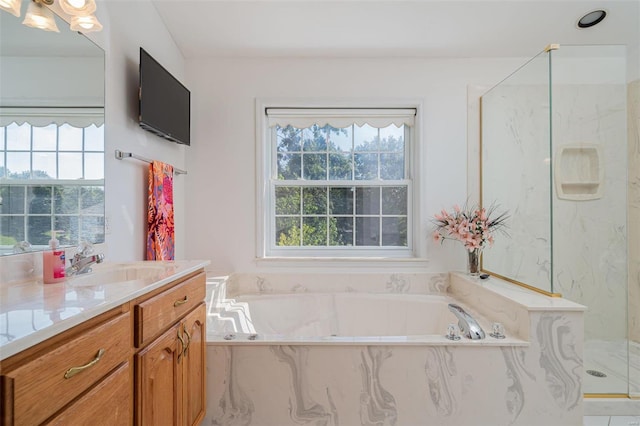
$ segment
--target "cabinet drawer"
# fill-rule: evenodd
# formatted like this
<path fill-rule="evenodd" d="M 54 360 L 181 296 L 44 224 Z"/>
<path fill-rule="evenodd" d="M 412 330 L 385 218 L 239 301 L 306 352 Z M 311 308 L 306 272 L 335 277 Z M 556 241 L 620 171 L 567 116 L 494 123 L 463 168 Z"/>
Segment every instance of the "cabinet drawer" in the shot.
<path fill-rule="evenodd" d="M 4 406 L 5 414 L 11 417 L 10 423 L 17 425 L 32 425 L 41 423 L 57 411 L 97 382 L 118 365 L 129 359 L 130 353 L 131 331 L 130 314 L 126 312 L 70 340 L 58 347 L 12 371 L 3 374 Z"/>
<path fill-rule="evenodd" d="M 71 425 L 78 426 L 82 425 L 93 426 L 101 425 L 116 426 L 120 425 L 124 426 L 130 424 L 133 417 L 132 411 L 133 391 L 130 380 L 131 374 L 130 362 L 127 362 L 119 368 L 57 416 L 46 424 L 51 425 L 62 426 Z"/>
<path fill-rule="evenodd" d="M 135 323 L 136 331 L 135 342 L 137 347 L 141 347 L 149 342 L 204 300 L 206 294 L 205 279 L 205 274 L 201 273 L 135 306 Z"/>

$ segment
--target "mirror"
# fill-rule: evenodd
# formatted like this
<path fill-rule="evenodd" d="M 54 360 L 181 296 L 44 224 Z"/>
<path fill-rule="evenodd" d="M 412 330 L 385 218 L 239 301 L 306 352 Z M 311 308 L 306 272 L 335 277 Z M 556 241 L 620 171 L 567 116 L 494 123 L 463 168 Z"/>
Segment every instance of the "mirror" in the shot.
<path fill-rule="evenodd" d="M 72 32 L 61 18 L 55 17 L 60 32 L 56 33 L 28 27 L 22 24 L 26 5 L 23 1 L 22 17 L 18 18 L 0 10 L 0 255 L 47 249 L 52 230 L 57 230 L 57 238 L 62 246 L 75 246 L 82 240 L 94 243 L 104 242 L 104 77 L 105 62 L 103 50 L 80 33 Z"/>

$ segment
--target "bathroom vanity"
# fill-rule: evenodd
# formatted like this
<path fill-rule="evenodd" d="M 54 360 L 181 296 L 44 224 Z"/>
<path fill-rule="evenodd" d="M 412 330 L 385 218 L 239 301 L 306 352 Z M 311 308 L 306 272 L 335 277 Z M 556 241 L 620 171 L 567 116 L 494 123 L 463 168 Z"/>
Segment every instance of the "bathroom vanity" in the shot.
<path fill-rule="evenodd" d="M 0 388 L 2 395 L 2 424 L 10 425 L 57 424 L 154 424 L 196 425 L 203 419 L 205 408 L 205 262 L 191 261 L 170 262 L 137 262 L 97 267 L 95 272 L 56 285 L 46 285 L 36 282 L 1 285 L 0 309 L 3 332 L 0 348 Z"/>

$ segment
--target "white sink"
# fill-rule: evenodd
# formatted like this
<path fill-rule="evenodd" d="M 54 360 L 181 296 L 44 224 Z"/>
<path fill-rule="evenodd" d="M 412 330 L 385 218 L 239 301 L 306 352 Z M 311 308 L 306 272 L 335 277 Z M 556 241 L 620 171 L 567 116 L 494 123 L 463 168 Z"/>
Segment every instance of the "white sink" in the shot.
<path fill-rule="evenodd" d="M 170 275 L 174 272 L 176 266 L 164 264 L 157 264 L 150 262 L 141 262 L 137 263 L 122 263 L 94 266 L 94 270 L 88 273 L 69 277 L 67 283 L 73 286 L 94 286 L 143 280 L 152 282 L 157 281 Z"/>

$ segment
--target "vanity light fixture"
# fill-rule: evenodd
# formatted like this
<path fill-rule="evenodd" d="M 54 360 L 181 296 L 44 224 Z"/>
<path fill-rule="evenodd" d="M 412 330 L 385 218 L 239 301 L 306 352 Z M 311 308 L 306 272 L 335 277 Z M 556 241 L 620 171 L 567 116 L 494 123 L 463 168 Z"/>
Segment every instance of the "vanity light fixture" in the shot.
<path fill-rule="evenodd" d="M 12 14 L 17 17 L 21 16 L 20 15 L 20 12 L 21 0 L 0 0 L 0 9 L 4 10 Z"/>
<path fill-rule="evenodd" d="M 598 9 L 589 12 L 582 16 L 577 22 L 577 27 L 581 29 L 593 27 L 603 21 L 607 15 L 606 11 L 602 9 Z"/>
<path fill-rule="evenodd" d="M 95 12 L 96 8 L 96 4 L 94 0 L 60 0 L 59 2 L 61 7 L 64 12 L 70 15 L 75 16 L 86 16 L 91 15 Z"/>
<path fill-rule="evenodd" d="M 97 6 L 94 0 L 58 0 L 60 8 L 70 17 L 70 30 L 84 33 L 100 31 L 103 27 L 94 15 Z M 30 0 L 23 24 L 28 26 L 45 30 L 59 32 L 52 11 L 47 6 L 52 6 L 55 0 Z M 20 17 L 21 5 L 21 0 L 0 0 L 0 9 L 7 11 L 17 17 Z"/>
<path fill-rule="evenodd" d="M 90 32 L 100 31 L 103 27 L 94 15 L 89 15 L 87 16 L 74 16 L 71 18 L 70 29 L 73 31 L 77 31 L 85 33 Z"/>
<path fill-rule="evenodd" d="M 30 27 L 41 29 L 47 31 L 59 32 L 53 13 L 49 8 L 44 6 L 45 0 L 39 1 L 34 0 L 29 3 L 23 24 Z"/>

